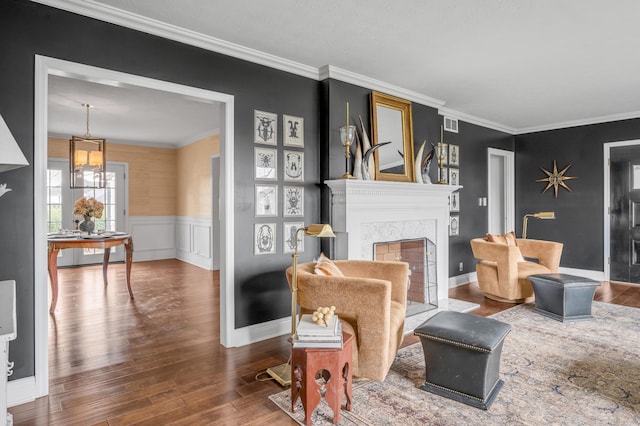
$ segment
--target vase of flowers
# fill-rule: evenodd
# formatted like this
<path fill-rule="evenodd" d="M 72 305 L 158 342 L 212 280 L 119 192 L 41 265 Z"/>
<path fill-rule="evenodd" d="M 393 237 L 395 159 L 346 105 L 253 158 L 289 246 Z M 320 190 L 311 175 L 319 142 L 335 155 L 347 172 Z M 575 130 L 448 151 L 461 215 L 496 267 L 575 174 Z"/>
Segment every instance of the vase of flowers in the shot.
<path fill-rule="evenodd" d="M 75 201 L 73 214 L 77 216 L 83 216 L 83 221 L 78 224 L 79 230 L 83 232 L 92 233 L 95 228 L 94 218 L 101 218 L 104 208 L 104 204 L 92 197 L 90 198 L 83 197 Z"/>

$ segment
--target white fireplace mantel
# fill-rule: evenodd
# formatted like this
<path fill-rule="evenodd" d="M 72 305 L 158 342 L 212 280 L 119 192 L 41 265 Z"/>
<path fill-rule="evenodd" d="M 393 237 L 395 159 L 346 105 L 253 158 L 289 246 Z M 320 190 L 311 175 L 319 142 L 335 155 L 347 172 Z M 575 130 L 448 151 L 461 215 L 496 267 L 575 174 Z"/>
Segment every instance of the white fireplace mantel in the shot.
<path fill-rule="evenodd" d="M 335 259 L 359 259 L 372 260 L 374 255 L 373 243 L 395 241 L 419 238 L 427 238 L 436 244 L 437 285 L 438 301 L 446 304 L 448 298 L 449 226 L 449 196 L 463 186 L 384 181 L 369 181 L 349 179 L 324 181 L 331 191 L 331 224 L 336 235 L 335 246 Z"/>

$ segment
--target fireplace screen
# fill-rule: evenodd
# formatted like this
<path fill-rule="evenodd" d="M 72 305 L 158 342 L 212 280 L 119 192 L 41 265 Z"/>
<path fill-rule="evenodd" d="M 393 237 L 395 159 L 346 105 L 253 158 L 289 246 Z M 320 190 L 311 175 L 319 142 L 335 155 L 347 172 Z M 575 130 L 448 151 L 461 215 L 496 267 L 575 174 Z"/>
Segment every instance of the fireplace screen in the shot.
<path fill-rule="evenodd" d="M 437 308 L 438 297 L 437 292 L 436 257 L 436 247 L 434 243 L 426 238 L 388 242 L 374 243 L 374 260 L 403 261 L 409 263 L 409 276 L 407 300 L 407 316 L 411 316 Z"/>

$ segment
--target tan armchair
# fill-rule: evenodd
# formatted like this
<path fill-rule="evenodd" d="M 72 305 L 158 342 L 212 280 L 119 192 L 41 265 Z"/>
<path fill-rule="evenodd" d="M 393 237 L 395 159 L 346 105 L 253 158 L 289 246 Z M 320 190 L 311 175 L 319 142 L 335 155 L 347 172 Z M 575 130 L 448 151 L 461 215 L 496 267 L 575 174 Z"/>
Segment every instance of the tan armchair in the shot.
<path fill-rule="evenodd" d="M 321 307 L 336 305 L 336 313 L 340 318 L 344 332 L 354 335 L 352 365 L 354 377 L 383 381 L 394 359 L 403 338 L 407 293 L 408 264 L 404 262 L 388 262 L 357 260 L 339 260 L 335 263 L 345 277 L 316 275 L 314 271 L 315 262 L 305 263 L 298 265 L 298 303 L 301 308 L 301 313 L 310 313 Z M 291 287 L 291 266 L 286 273 Z"/>
<path fill-rule="evenodd" d="M 476 266 L 479 286 L 487 298 L 502 302 L 519 303 L 532 301 L 534 295 L 532 286 L 527 277 L 533 274 L 557 273 L 563 248 L 563 243 L 528 239 L 517 239 L 517 246 L 508 245 L 494 242 L 490 242 L 483 238 L 471 239 L 472 252 L 479 261 Z M 521 259 L 520 254 L 526 259 L 538 259 L 538 263 Z"/>

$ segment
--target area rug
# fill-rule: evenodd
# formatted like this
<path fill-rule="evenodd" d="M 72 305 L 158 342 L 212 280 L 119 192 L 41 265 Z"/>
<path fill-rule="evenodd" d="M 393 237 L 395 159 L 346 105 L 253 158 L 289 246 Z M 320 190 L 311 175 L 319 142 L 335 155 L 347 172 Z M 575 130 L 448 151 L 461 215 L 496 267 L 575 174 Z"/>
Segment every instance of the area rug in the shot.
<path fill-rule="evenodd" d="M 592 310 L 595 319 L 590 321 L 562 323 L 533 312 L 533 305 L 520 305 L 492 316 L 496 319 L 512 325 L 512 332 L 505 338 L 500 367 L 500 378 L 506 383 L 487 412 L 419 389 L 425 378 L 424 358 L 420 342 L 400 350 L 390 372 L 384 382 L 354 382 L 352 411 L 341 410 L 340 425 L 640 425 L 640 309 L 598 302 L 594 302 Z M 285 390 L 269 398 L 301 425 L 304 420 L 304 410 L 299 400 L 296 414 L 290 411 L 290 390 Z M 313 414 L 313 425 L 327 425 L 332 423 L 333 413 L 323 400 Z"/>

